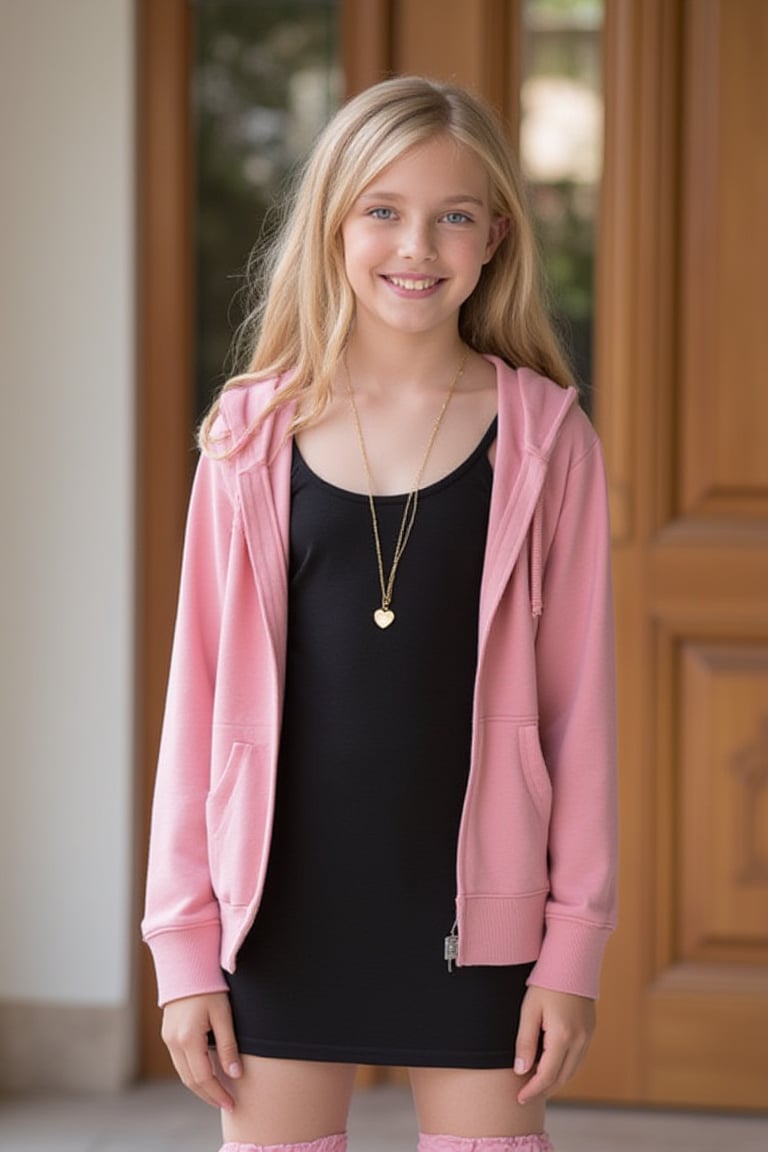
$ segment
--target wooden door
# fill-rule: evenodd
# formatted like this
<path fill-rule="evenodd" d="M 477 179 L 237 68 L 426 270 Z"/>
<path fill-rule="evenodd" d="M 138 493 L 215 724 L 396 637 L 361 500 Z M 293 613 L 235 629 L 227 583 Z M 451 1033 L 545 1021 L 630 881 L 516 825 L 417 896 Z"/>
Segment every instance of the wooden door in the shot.
<path fill-rule="evenodd" d="M 619 662 L 623 853 L 620 929 L 609 952 L 599 1034 L 590 1062 L 568 1095 L 709 1107 L 764 1108 L 768 1099 L 768 327 L 765 301 L 768 258 L 768 6 L 763 0 L 613 0 L 606 30 L 607 139 L 598 331 L 598 421 L 606 447 L 613 509 Z"/>

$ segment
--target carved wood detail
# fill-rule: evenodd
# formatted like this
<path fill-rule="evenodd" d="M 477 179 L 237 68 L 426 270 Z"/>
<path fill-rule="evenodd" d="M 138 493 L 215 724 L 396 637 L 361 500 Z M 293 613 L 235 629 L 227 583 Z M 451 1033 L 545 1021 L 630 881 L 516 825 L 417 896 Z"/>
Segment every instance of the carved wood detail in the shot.
<path fill-rule="evenodd" d="M 741 784 L 741 809 L 736 836 L 741 853 L 741 859 L 733 877 L 736 884 L 768 886 L 768 712 L 762 716 L 760 725 L 752 741 L 735 752 L 731 762 L 731 771 Z"/>
<path fill-rule="evenodd" d="M 669 894 L 664 914 L 673 918 L 661 969 L 678 964 L 751 964 L 768 962 L 768 897 L 766 859 L 768 832 L 763 818 L 768 810 L 768 637 L 739 636 L 735 623 L 721 638 L 707 634 L 704 620 L 696 626 L 681 622 L 666 623 L 666 634 L 660 649 L 670 663 L 665 677 L 679 706 L 675 709 L 676 722 L 659 735 L 670 744 L 660 745 L 658 799 L 671 809 L 663 825 L 671 838 L 666 859 L 671 874 L 659 877 L 660 888 Z"/>

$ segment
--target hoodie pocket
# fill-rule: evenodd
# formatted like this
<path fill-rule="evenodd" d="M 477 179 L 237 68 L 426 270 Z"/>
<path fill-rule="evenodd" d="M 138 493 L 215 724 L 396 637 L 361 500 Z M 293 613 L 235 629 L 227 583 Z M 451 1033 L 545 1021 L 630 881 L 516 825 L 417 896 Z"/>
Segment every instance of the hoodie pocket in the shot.
<path fill-rule="evenodd" d="M 466 802 L 460 842 L 461 864 L 465 891 L 474 895 L 526 895 L 543 891 L 548 887 L 547 854 L 551 791 L 538 742 L 537 725 L 512 717 L 495 716 L 482 719 L 477 735 L 477 760 Z"/>
<path fill-rule="evenodd" d="M 528 724 L 520 727 L 518 731 L 521 763 L 529 792 L 544 823 L 549 824 L 552 804 L 552 786 L 541 748 L 537 724 Z"/>
<path fill-rule="evenodd" d="M 248 905 L 253 892 L 254 880 L 264 843 L 268 805 L 267 786 L 264 778 L 262 750 L 259 746 L 242 742 L 233 742 L 224 770 L 206 800 L 206 815 L 209 861 L 212 885 L 218 900 L 231 905 Z"/>

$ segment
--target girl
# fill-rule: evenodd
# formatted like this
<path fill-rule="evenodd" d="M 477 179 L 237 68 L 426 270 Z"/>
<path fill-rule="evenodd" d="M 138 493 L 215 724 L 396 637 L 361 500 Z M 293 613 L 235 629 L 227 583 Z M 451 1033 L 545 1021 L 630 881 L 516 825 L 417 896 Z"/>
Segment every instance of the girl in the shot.
<path fill-rule="evenodd" d="M 201 428 L 201 456 L 191 503 L 154 810 L 144 935 L 153 952 L 164 1013 L 163 1035 L 184 1084 L 222 1111 L 225 1152 L 289 1145 L 301 1152 L 341 1152 L 356 1063 L 407 1065 L 426 1152 L 548 1149 L 543 1100 L 574 1073 L 590 1040 L 602 951 L 614 920 L 615 859 L 612 634 L 605 488 L 599 445 L 577 399 L 538 294 L 534 246 L 507 144 L 490 111 L 462 90 L 416 77 L 381 83 L 347 104 L 318 140 L 268 268 L 249 372 L 230 381 Z"/>

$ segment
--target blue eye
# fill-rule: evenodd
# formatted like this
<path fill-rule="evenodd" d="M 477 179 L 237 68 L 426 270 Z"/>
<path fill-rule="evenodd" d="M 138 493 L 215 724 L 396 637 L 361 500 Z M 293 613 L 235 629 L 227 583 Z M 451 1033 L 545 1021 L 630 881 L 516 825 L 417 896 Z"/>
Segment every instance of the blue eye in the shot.
<path fill-rule="evenodd" d="M 368 215 L 377 220 L 390 220 L 394 218 L 394 213 L 392 209 L 383 207 L 376 207 L 369 211 Z"/>
<path fill-rule="evenodd" d="M 450 212 L 445 214 L 444 219 L 448 224 L 458 224 L 471 223 L 471 218 L 466 213 L 455 211 L 457 212 Z"/>

